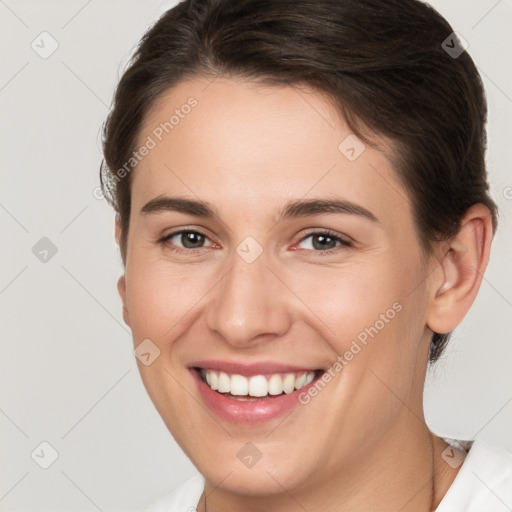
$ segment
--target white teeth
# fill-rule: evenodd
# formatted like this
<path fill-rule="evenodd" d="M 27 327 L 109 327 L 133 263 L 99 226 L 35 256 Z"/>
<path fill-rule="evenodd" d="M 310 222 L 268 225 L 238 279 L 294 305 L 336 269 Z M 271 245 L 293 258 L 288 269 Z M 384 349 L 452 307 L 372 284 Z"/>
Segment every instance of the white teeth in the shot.
<path fill-rule="evenodd" d="M 230 392 L 234 395 L 247 395 L 249 392 L 249 383 L 246 377 L 239 375 L 231 375 L 231 387 Z"/>
<path fill-rule="evenodd" d="M 249 378 L 238 374 L 229 375 L 224 372 L 220 372 L 216 370 L 204 369 L 200 371 L 210 388 L 221 393 L 228 393 L 240 397 L 246 396 L 257 397 L 264 397 L 268 395 L 279 395 L 283 393 L 289 394 L 296 390 L 300 389 L 309 384 L 314 380 L 316 373 L 312 371 L 299 373 L 274 374 L 270 376 L 259 375 L 255 375 Z"/>
<path fill-rule="evenodd" d="M 295 390 L 295 375 L 293 374 L 287 374 L 283 380 L 283 391 L 287 394 L 289 394 Z"/>
<path fill-rule="evenodd" d="M 249 395 L 255 397 L 262 397 L 268 395 L 268 382 L 266 378 L 262 375 L 258 375 L 250 378 L 249 385 Z"/>
<path fill-rule="evenodd" d="M 309 384 L 314 380 L 315 376 L 314 372 L 310 372 L 306 374 L 304 385 L 305 386 Z"/>
<path fill-rule="evenodd" d="M 305 373 L 296 378 L 295 383 L 295 389 L 299 389 L 304 386 L 306 378 L 307 373 Z"/>
<path fill-rule="evenodd" d="M 269 394 L 272 395 L 277 395 L 282 394 L 283 390 L 283 384 L 281 376 L 278 374 L 273 374 L 269 380 L 269 385 L 268 383 L 269 390 Z"/>
<path fill-rule="evenodd" d="M 221 393 L 225 393 L 230 392 L 231 388 L 231 380 L 229 376 L 225 373 L 224 372 L 220 372 L 218 378 L 218 391 Z"/>
<path fill-rule="evenodd" d="M 207 378 L 209 376 L 210 379 L 208 383 L 213 391 L 218 389 L 218 377 L 216 373 L 214 372 L 210 372 L 207 374 Z"/>

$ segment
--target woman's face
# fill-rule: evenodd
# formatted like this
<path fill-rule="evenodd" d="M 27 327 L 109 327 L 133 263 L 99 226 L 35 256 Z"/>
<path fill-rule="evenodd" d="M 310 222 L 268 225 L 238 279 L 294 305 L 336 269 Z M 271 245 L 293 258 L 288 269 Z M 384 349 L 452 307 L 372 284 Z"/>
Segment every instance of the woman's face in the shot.
<path fill-rule="evenodd" d="M 125 319 L 131 327 L 140 359 L 138 363 L 146 389 L 171 433 L 199 470 L 210 480 L 238 493 L 269 494 L 297 487 L 304 488 L 351 468 L 420 427 L 422 393 L 430 333 L 426 326 L 429 283 L 408 197 L 385 154 L 362 144 L 336 114 L 331 104 L 318 93 L 297 88 L 259 85 L 241 80 L 217 78 L 213 82 L 195 78 L 172 89 L 152 107 L 139 136 L 138 167 L 134 170 L 126 271 L 119 284 L 125 307 Z M 379 470 L 378 457 L 365 476 Z"/>

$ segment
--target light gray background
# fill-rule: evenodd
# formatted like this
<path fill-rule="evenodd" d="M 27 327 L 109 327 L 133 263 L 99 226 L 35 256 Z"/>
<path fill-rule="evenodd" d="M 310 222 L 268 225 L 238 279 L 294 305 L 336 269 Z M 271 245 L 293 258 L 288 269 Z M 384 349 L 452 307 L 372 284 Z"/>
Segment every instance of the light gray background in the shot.
<path fill-rule="evenodd" d="M 122 65 L 145 30 L 172 2 L 137 0 L 89 0 L 56 1 L 0 0 L 1 73 L 0 78 L 1 131 L 1 170 L 0 219 L 2 229 L 0 295 L 2 335 L 0 405 L 0 511 L 134 511 L 183 482 L 196 472 L 169 434 L 145 392 L 135 362 L 130 332 L 122 320 L 116 282 L 123 269 L 113 233 L 113 213 L 104 200 L 95 198 L 100 160 L 100 131 Z M 512 285 L 511 264 L 512 176 L 510 168 L 512 123 L 512 0 L 457 1 L 432 2 L 469 44 L 469 50 L 481 72 L 487 90 L 490 113 L 488 162 L 493 195 L 501 210 L 500 228 L 494 242 L 492 258 L 479 296 L 468 317 L 457 330 L 444 360 L 429 375 L 425 395 L 426 414 L 431 428 L 438 434 L 461 439 L 477 437 L 512 450 L 512 346 L 511 339 Z M 48 469 L 42 469 L 29 455 L 44 441 L 49 442 L 60 455 Z M 30 47 L 42 31 L 48 31 L 60 47 L 45 60 Z M 59 251 L 44 264 L 31 251 L 40 238 L 49 237 Z"/>

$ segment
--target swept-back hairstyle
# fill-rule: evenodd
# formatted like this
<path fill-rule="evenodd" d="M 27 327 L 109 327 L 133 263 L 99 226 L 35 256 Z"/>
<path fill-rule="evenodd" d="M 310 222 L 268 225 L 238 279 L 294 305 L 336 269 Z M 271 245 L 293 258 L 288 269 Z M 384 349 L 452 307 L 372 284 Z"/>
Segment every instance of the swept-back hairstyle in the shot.
<path fill-rule="evenodd" d="M 122 229 L 120 245 L 125 264 L 131 201 L 131 173 L 126 170 L 134 151 L 141 126 L 149 109 L 160 95 L 178 83 L 194 76 L 235 76 L 277 84 L 307 84 L 328 95 L 355 134 L 370 144 L 371 132 L 387 137 L 392 142 L 394 168 L 409 194 L 412 203 L 418 236 L 424 249 L 430 252 L 434 242 L 452 237 L 458 230 L 462 216 L 472 204 L 483 203 L 488 207 L 496 229 L 497 207 L 489 195 L 485 164 L 487 108 L 481 79 L 472 60 L 456 38 L 449 23 L 431 7 L 416 0 L 187 0 L 164 13 L 142 38 L 116 89 L 113 105 L 104 127 L 103 140 L 104 161 L 100 175 L 104 193 L 119 215 Z M 450 335 L 433 333 L 429 359 L 432 363 L 440 357 Z"/>

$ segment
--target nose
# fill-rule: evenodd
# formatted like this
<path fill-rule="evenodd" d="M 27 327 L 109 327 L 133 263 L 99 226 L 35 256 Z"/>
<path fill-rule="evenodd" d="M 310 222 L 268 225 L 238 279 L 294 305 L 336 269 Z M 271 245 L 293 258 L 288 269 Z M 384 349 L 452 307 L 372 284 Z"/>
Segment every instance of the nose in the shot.
<path fill-rule="evenodd" d="M 293 305 L 288 303 L 291 299 L 292 294 L 281 279 L 277 277 L 278 271 L 269 268 L 264 254 L 251 263 L 247 263 L 235 251 L 230 262 L 230 269 L 217 284 L 212 291 L 206 313 L 206 322 L 209 329 L 222 337 L 226 343 L 238 348 L 249 347 L 266 340 L 284 335 L 292 324 Z"/>

